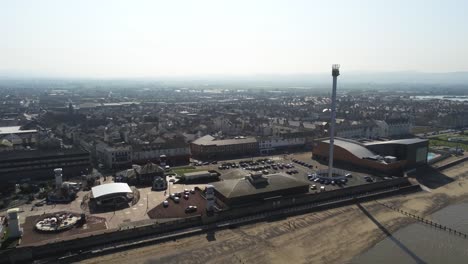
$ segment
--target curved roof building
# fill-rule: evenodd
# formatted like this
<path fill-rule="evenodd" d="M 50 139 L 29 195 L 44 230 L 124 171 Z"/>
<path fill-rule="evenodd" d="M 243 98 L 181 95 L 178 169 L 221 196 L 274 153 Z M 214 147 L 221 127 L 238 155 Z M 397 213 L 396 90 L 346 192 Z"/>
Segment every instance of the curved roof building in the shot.
<path fill-rule="evenodd" d="M 92 188 L 92 194 L 93 198 L 98 199 L 106 199 L 111 198 L 115 196 L 120 196 L 125 195 L 133 192 L 127 183 L 109 183 L 107 184 L 99 185 Z"/>
<path fill-rule="evenodd" d="M 364 170 L 372 172 L 393 175 L 403 175 L 404 171 L 410 169 L 417 167 L 427 162 L 428 140 L 418 138 L 397 140 L 368 142 L 364 144 L 353 140 L 341 138 L 335 138 L 334 150 L 334 162 L 339 166 L 344 166 L 356 170 Z M 328 161 L 329 144 L 329 140 L 323 140 L 318 142 L 312 151 L 314 159 L 321 161 Z"/>

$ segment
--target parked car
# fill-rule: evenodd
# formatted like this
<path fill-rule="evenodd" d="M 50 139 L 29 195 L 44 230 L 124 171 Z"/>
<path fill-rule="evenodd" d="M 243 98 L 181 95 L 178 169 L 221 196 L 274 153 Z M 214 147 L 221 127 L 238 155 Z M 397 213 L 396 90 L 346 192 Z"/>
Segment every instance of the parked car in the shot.
<path fill-rule="evenodd" d="M 185 209 L 185 213 L 192 213 L 197 211 L 197 206 L 189 206 Z"/>
<path fill-rule="evenodd" d="M 368 182 L 373 182 L 374 180 L 369 176 L 365 176 L 364 179 Z"/>
<path fill-rule="evenodd" d="M 312 190 L 316 190 L 317 188 L 317 186 L 315 184 L 311 186 L 310 189 Z"/>
<path fill-rule="evenodd" d="M 163 207 L 168 207 L 169 206 L 169 202 L 166 200 L 164 201 L 163 202 Z"/>
<path fill-rule="evenodd" d="M 345 176 L 347 178 L 351 178 L 352 176 L 352 174 L 350 173 L 346 173 Z"/>

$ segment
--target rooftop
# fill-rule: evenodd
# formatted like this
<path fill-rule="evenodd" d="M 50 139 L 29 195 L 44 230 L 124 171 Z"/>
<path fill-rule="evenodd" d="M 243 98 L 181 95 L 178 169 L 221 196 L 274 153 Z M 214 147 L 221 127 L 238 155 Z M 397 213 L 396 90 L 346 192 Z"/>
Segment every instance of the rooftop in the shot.
<path fill-rule="evenodd" d="M 215 146 L 228 145 L 241 144 L 256 143 L 257 139 L 253 137 L 242 137 L 231 139 L 221 139 L 219 140 L 210 135 L 206 135 L 193 141 L 193 144 L 202 145 L 217 145 Z"/>
<path fill-rule="evenodd" d="M 391 140 L 387 141 L 377 141 L 365 143 L 365 145 L 371 145 L 388 144 L 397 144 L 408 145 L 415 144 L 423 142 L 427 142 L 429 140 L 425 139 L 415 138 L 412 138 L 408 139 Z"/>
<path fill-rule="evenodd" d="M 137 170 L 139 174 L 146 174 L 157 173 L 164 174 L 164 170 L 158 165 L 151 162 L 148 162 L 148 163 L 140 167 Z"/>
<path fill-rule="evenodd" d="M 334 143 L 334 145 L 338 146 L 350 152 L 357 157 L 363 159 L 361 158 L 373 157 L 377 155 L 368 149 L 362 144 L 356 141 L 345 139 L 335 138 Z M 329 145 L 330 141 L 331 140 L 325 140 L 322 142 L 328 143 Z"/>
<path fill-rule="evenodd" d="M 21 126 L 8 126 L 4 127 L 0 127 L 0 135 L 11 134 L 28 133 L 34 133 L 38 131 L 36 130 L 20 130 Z"/>
<path fill-rule="evenodd" d="M 76 155 L 90 155 L 87 151 L 81 149 L 73 148 L 74 149 L 70 149 L 48 150 L 47 151 L 41 150 L 26 150 L 6 152 L 0 152 L 0 161 L 17 160 L 31 159 L 46 158 L 61 156 Z"/>
<path fill-rule="evenodd" d="M 125 193 L 132 193 L 132 191 L 130 187 L 129 187 L 127 183 L 109 183 L 107 184 L 99 185 L 92 188 L 92 194 L 94 198 L 98 198 L 104 196 L 112 194 Z"/>
<path fill-rule="evenodd" d="M 275 191 L 287 189 L 304 186 L 308 186 L 309 183 L 299 180 L 289 175 L 281 173 L 277 173 L 262 177 L 266 181 L 258 181 L 258 184 L 253 183 L 246 178 L 242 179 L 224 180 L 224 181 L 212 183 L 216 190 L 222 194 L 227 198 L 231 198 L 251 195 L 258 194 L 262 194 Z"/>

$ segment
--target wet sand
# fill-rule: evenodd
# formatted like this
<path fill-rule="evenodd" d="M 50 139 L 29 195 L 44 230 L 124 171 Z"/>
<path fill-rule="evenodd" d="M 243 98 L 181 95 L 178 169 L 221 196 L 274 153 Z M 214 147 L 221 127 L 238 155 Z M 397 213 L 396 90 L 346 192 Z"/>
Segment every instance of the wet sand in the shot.
<path fill-rule="evenodd" d="M 361 254 L 391 233 L 415 221 L 374 202 L 366 202 L 359 206 L 353 205 L 320 212 L 306 214 L 269 222 L 262 222 L 233 229 L 221 230 L 211 234 L 204 234 L 173 241 L 106 255 L 83 261 L 83 263 L 289 263 L 347 263 L 355 256 Z M 435 189 L 408 195 L 398 196 L 380 200 L 417 215 L 426 217 L 450 204 L 468 201 L 468 169 L 466 162 L 442 172 L 445 176 L 455 180 L 442 186 Z"/>

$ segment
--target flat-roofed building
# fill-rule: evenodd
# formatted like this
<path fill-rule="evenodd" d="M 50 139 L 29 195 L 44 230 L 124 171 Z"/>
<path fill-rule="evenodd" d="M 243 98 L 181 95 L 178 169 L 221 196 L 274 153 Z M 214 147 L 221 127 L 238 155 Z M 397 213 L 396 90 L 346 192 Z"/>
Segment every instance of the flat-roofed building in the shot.
<path fill-rule="evenodd" d="M 21 130 L 21 126 L 8 126 L 6 127 L 0 127 L 0 151 L 10 150 L 24 149 L 27 147 L 32 147 L 36 145 L 38 141 L 38 131 L 34 129 Z"/>
<path fill-rule="evenodd" d="M 190 157 L 190 149 L 189 144 L 182 140 L 166 140 L 168 141 L 156 142 L 151 144 L 137 145 L 132 145 L 132 159 L 134 163 L 145 163 L 149 161 L 157 162 L 161 164 L 174 166 L 188 164 Z M 161 156 L 165 156 L 165 160 L 161 160 Z"/>
<path fill-rule="evenodd" d="M 255 155 L 259 153 L 259 147 L 257 139 L 253 137 L 237 137 L 230 139 L 217 139 L 210 135 L 206 135 L 196 140 L 191 143 L 191 149 L 192 157 L 199 159 L 214 159 L 232 157 L 237 157 Z"/>
<path fill-rule="evenodd" d="M 217 172 L 213 170 L 209 170 L 211 171 L 198 171 L 194 172 L 184 173 L 182 179 L 183 177 L 184 181 L 191 182 L 199 180 L 206 180 L 215 181 L 219 180 L 220 173 Z"/>
<path fill-rule="evenodd" d="M 6 152 L 0 152 L 0 178 L 2 181 L 13 182 L 17 182 L 28 179 L 34 180 L 37 179 L 54 179 L 54 174 L 53 172 L 55 168 L 62 168 L 64 177 L 73 177 L 85 174 L 91 171 L 91 162 L 89 152 L 81 149 L 63 149 L 59 150 L 51 150 L 47 151 L 39 150 L 29 150 Z"/>
<path fill-rule="evenodd" d="M 99 142 L 96 146 L 96 153 L 98 161 L 103 164 L 107 168 L 111 169 L 122 168 L 127 168 L 131 166 L 132 162 L 132 149 L 130 145 L 122 144 L 110 145 L 104 142 Z"/>

